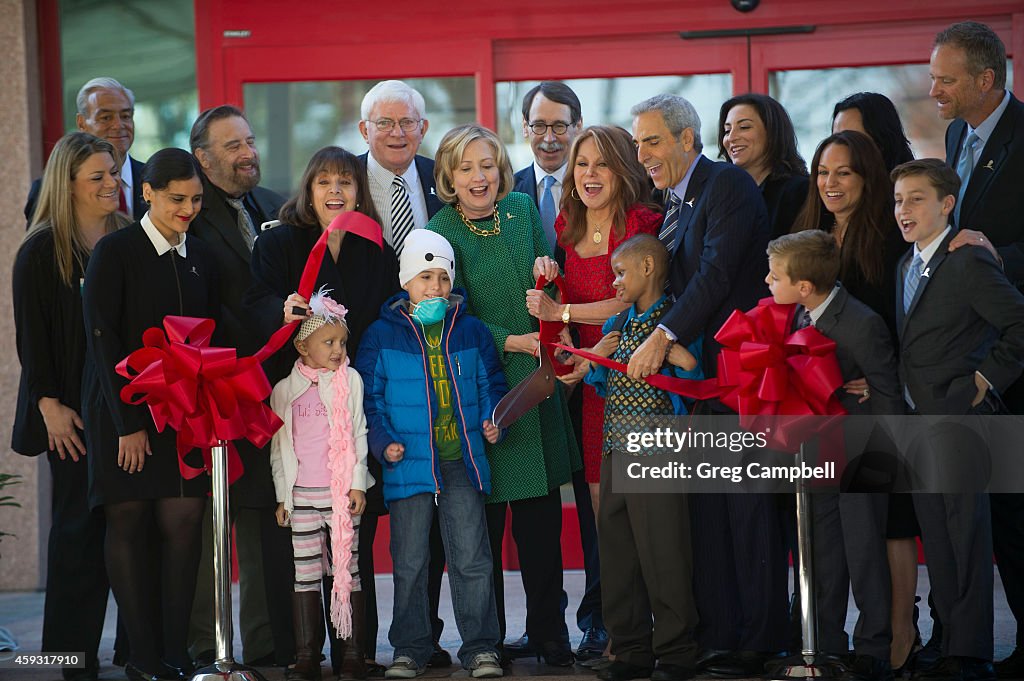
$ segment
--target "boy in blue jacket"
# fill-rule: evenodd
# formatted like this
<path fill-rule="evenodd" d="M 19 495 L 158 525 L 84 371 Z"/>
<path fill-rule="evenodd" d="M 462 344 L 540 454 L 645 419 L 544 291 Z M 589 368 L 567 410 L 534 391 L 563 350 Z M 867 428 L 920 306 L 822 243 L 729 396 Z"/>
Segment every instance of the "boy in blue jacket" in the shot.
<path fill-rule="evenodd" d="M 364 406 L 368 425 L 370 450 L 383 464 L 383 493 L 391 515 L 391 552 L 394 568 L 394 607 L 389 639 L 394 649 L 394 660 L 385 673 L 386 678 L 412 678 L 422 675 L 434 650 L 427 596 L 430 526 L 436 504 L 447 559 L 457 625 L 463 640 L 458 657 L 474 678 L 501 677 L 502 673 L 496 647 L 499 635 L 484 507 L 485 496 L 490 492 L 490 473 L 483 440 L 494 443 L 500 435 L 489 416 L 508 388 L 491 335 L 482 322 L 464 312 L 464 296 L 452 290 L 454 255 L 452 247 L 440 234 L 416 229 L 407 238 L 401 255 L 399 279 L 404 291 L 384 303 L 380 318 L 365 332 L 357 358 L 357 369 L 365 384 Z"/>

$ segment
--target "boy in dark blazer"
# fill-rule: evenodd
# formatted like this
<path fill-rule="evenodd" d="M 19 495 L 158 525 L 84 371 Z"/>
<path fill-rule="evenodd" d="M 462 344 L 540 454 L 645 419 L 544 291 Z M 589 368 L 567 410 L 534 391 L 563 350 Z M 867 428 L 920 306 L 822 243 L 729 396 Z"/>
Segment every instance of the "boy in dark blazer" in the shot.
<path fill-rule="evenodd" d="M 956 172 L 937 159 L 923 159 L 899 165 L 891 172 L 895 187 L 895 216 L 905 240 L 915 245 L 897 265 L 897 324 L 900 348 L 900 376 L 908 406 L 920 414 L 1005 414 L 999 395 L 1019 377 L 1024 365 L 1024 297 L 1008 280 L 990 252 L 982 248 L 963 248 L 947 252 L 954 233 L 949 223 L 961 182 Z M 989 500 L 986 493 L 915 493 L 914 502 L 920 524 L 935 605 L 945 628 L 940 662 L 918 676 L 923 679 L 993 679 L 993 602 L 992 541 Z"/>
<path fill-rule="evenodd" d="M 891 582 L 886 555 L 886 529 L 888 497 L 884 494 L 817 492 L 812 498 L 816 597 L 818 608 L 819 646 L 824 653 L 846 656 L 849 644 L 844 629 L 850 583 L 860 613 L 854 635 L 855 654 L 842 678 L 851 681 L 886 681 L 894 677 L 890 665 L 891 628 L 890 618 Z M 836 343 L 836 356 L 845 382 L 839 400 L 852 416 L 901 414 L 904 410 L 898 384 L 896 360 L 888 328 L 880 316 L 848 293 L 836 280 L 840 266 L 839 248 L 832 236 L 817 229 L 781 236 L 768 244 L 769 272 L 766 281 L 777 304 L 797 304 L 795 319 L 798 329 L 811 325 Z"/>

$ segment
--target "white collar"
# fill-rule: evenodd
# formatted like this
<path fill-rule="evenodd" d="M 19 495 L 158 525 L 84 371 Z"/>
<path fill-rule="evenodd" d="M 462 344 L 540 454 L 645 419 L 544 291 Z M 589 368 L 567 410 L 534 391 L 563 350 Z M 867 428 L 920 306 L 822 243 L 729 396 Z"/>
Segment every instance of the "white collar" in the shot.
<path fill-rule="evenodd" d="M 944 231 L 939 234 L 927 247 L 921 250 L 916 243 L 913 248 L 914 254 L 920 257 L 922 261 L 922 268 L 924 268 L 936 253 L 950 231 L 951 228 L 948 224 Z"/>
<path fill-rule="evenodd" d="M 140 221 L 143 229 L 155 249 L 158 256 L 162 256 L 171 250 L 175 250 L 182 258 L 186 257 L 186 233 L 180 234 L 180 242 L 176 245 L 172 246 L 167 240 L 159 231 L 153 223 L 147 210 L 147 212 Z"/>
<path fill-rule="evenodd" d="M 401 175 L 397 175 L 388 169 L 382 166 L 375 158 L 372 153 L 367 153 L 367 166 L 368 174 L 379 182 L 384 187 L 390 187 L 393 182 L 395 177 L 402 177 L 406 184 L 408 190 L 419 183 L 419 178 L 414 156 L 408 167 Z"/>
<path fill-rule="evenodd" d="M 824 313 L 830 304 L 835 298 L 839 290 L 839 285 L 837 284 L 825 300 L 813 310 L 807 310 L 811 319 L 812 325 L 817 326 L 818 321 Z"/>
<path fill-rule="evenodd" d="M 539 166 L 535 160 L 534 165 L 534 171 L 538 186 L 540 186 L 546 176 L 550 175 L 554 177 L 556 181 L 556 184 L 561 184 L 564 180 L 565 175 L 568 165 L 568 161 L 551 174 Z"/>

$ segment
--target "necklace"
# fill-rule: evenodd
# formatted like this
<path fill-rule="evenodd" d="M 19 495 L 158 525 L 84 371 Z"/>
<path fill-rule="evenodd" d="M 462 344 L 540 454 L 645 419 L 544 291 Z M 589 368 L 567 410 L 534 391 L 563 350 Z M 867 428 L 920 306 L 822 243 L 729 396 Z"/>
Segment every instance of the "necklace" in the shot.
<path fill-rule="evenodd" d="M 456 210 L 466 227 L 474 234 L 485 237 L 498 235 L 501 231 L 500 224 L 500 216 L 496 204 L 494 208 L 493 217 L 494 225 L 492 229 L 482 229 L 475 224 L 464 213 L 460 203 L 455 203 Z"/>
<path fill-rule="evenodd" d="M 603 240 L 603 236 L 601 231 L 604 227 L 608 225 L 610 221 L 610 219 L 603 224 L 599 225 L 595 227 L 596 230 L 592 236 L 593 243 L 600 244 Z"/>

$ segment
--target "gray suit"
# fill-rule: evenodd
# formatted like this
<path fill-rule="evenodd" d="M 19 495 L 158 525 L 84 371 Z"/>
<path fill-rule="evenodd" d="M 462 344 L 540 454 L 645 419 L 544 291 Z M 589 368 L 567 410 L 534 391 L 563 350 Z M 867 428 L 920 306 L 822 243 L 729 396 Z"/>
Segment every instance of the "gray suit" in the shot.
<path fill-rule="evenodd" d="M 987 249 L 965 247 L 948 254 L 947 247 L 954 234 L 948 234 L 931 260 L 908 310 L 904 313 L 901 298 L 896 308 L 900 346 L 900 377 L 921 414 L 966 414 L 976 411 L 970 406 L 976 392 L 974 373 L 978 371 L 1001 393 L 1021 375 L 1024 352 L 1024 297 L 1007 279 Z M 992 540 L 988 494 L 967 492 L 956 494 L 914 494 L 915 509 L 921 526 L 933 596 L 944 629 L 942 655 L 993 659 L 993 601 Z M 911 252 L 906 253 L 897 267 L 897 292 L 902 292 Z"/>

